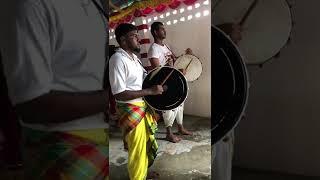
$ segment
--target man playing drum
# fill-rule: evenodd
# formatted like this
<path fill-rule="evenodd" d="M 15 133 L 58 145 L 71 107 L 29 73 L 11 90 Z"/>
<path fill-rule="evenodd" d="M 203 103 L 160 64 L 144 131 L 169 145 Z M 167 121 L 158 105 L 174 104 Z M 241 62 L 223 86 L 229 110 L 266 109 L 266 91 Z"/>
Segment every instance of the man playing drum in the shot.
<path fill-rule="evenodd" d="M 151 166 L 156 156 L 158 146 L 154 135 L 157 127 L 157 124 L 155 120 L 153 110 L 149 108 L 142 98 L 143 96 L 163 94 L 163 87 L 159 85 L 155 85 L 150 88 L 142 89 L 143 80 L 146 75 L 146 72 L 141 64 L 141 62 L 133 52 L 139 52 L 140 48 L 137 28 L 131 24 L 120 24 L 115 31 L 116 39 L 120 47 L 110 59 L 109 64 L 109 78 L 112 92 L 115 98 L 120 116 L 119 124 L 123 132 L 123 136 L 128 148 L 128 166 L 129 176 L 131 180 L 137 180 L 146 179 L 148 166 Z M 158 176 L 158 174 L 154 173 L 148 178 L 154 178 L 151 176 Z"/>
<path fill-rule="evenodd" d="M 173 66 L 175 58 L 174 54 L 172 52 L 167 45 L 163 42 L 166 37 L 166 31 L 162 22 L 154 22 L 151 26 L 151 33 L 154 38 L 154 42 L 150 47 L 148 53 L 148 57 L 150 61 L 152 69 L 157 67 L 166 65 L 171 66 Z M 166 139 L 171 142 L 175 142 L 174 143 L 178 142 L 182 139 L 176 136 L 175 136 L 171 130 L 171 128 L 173 124 L 175 119 L 177 119 L 178 129 L 180 134 L 185 135 L 192 135 L 192 132 L 189 131 L 184 128 L 183 123 L 183 111 L 184 107 L 182 103 L 180 106 L 173 110 L 165 111 L 162 112 L 162 114 L 166 128 L 167 132 Z M 191 48 L 190 50 L 189 47 L 186 51 L 187 53 L 192 54 Z M 182 73 L 185 74 L 185 70 L 181 69 Z"/>

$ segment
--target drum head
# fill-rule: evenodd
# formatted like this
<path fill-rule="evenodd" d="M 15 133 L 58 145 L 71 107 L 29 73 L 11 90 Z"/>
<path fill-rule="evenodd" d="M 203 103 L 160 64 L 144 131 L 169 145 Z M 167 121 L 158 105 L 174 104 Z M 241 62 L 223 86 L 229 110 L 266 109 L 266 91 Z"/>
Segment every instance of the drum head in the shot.
<path fill-rule="evenodd" d="M 165 66 L 163 67 L 155 68 L 148 74 L 144 80 L 143 85 L 142 84 L 143 89 L 151 87 L 153 85 L 160 85 L 170 72 L 173 71 L 173 72 L 169 77 L 164 84 L 167 88 L 168 89 L 162 93 L 164 94 L 159 95 L 149 96 L 145 96 L 144 98 L 148 105 L 157 110 L 162 111 L 167 110 L 171 110 L 176 108 L 184 102 L 187 96 L 188 89 L 187 82 L 185 78 L 181 72 L 171 67 Z"/>
<path fill-rule="evenodd" d="M 202 72 L 202 65 L 199 59 L 195 56 L 186 54 L 187 55 L 183 55 L 178 58 L 177 59 L 174 65 L 175 68 L 178 69 L 186 69 L 186 72 L 185 77 L 188 82 L 191 82 L 197 80 L 200 76 Z"/>
<path fill-rule="evenodd" d="M 259 0 L 243 25 L 242 38 L 238 45 L 239 49 L 243 56 L 247 64 L 261 64 L 273 58 L 286 44 L 291 35 L 292 21 L 291 10 L 286 0 Z M 219 2 L 213 10 L 213 21 L 215 25 L 226 23 L 239 23 L 254 0 L 224 0 Z"/>
<path fill-rule="evenodd" d="M 245 64 L 238 50 L 231 40 L 220 30 L 214 26 L 212 27 L 213 63 L 213 113 L 212 136 L 212 143 L 214 144 L 227 134 L 231 130 L 234 128 L 241 118 L 247 103 L 248 95 L 248 77 Z"/>

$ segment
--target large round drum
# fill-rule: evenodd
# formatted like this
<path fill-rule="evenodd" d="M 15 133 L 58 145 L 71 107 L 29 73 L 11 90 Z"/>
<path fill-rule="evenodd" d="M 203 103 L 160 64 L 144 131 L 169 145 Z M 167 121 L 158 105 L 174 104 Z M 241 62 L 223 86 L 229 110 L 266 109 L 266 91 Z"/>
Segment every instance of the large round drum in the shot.
<path fill-rule="evenodd" d="M 202 72 L 202 66 L 201 62 L 197 57 L 193 55 L 186 54 L 177 58 L 177 59 L 175 62 L 174 67 L 177 69 L 185 69 L 186 71 L 185 77 L 188 82 L 192 82 L 198 79 L 200 76 Z"/>
<path fill-rule="evenodd" d="M 164 67 L 159 67 L 154 69 L 148 74 L 144 80 L 143 85 L 142 84 L 143 89 L 148 88 L 154 85 L 161 85 L 163 82 L 164 89 L 166 89 L 161 95 L 157 95 L 145 96 L 144 99 L 148 105 L 155 109 L 160 111 L 171 110 L 176 108 L 184 102 L 187 97 L 188 93 L 188 87 L 187 82 L 185 78 L 181 72 L 176 69 L 172 67 L 166 66 L 162 66 Z"/>
<path fill-rule="evenodd" d="M 216 25 L 227 23 L 241 23 L 244 17 L 246 17 L 242 25 L 243 30 L 242 33 L 242 39 L 238 45 L 240 51 L 243 55 L 247 64 L 261 64 L 273 58 L 286 44 L 291 35 L 292 23 L 292 19 L 290 7 L 286 0 L 258 0 L 252 9 L 249 8 L 256 0 L 222 0 L 218 2 L 212 10 L 213 15 L 212 22 Z M 247 12 L 250 12 L 248 16 L 245 16 Z"/>
<path fill-rule="evenodd" d="M 212 143 L 214 144 L 227 134 L 231 130 L 233 129 L 240 120 L 242 116 L 246 106 L 248 98 L 248 86 L 249 86 L 247 70 L 243 59 L 238 50 L 236 46 L 227 36 L 227 35 L 217 28 L 213 26 L 212 28 L 213 64 L 213 111 L 212 136 Z"/>

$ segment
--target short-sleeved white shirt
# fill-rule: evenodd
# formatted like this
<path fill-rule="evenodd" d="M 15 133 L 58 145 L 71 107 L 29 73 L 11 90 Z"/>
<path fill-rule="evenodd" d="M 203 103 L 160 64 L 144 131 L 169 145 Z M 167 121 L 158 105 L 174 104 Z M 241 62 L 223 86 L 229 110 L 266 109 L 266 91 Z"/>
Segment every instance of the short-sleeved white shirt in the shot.
<path fill-rule="evenodd" d="M 140 60 L 138 58 L 135 54 L 130 55 L 125 51 L 121 48 L 120 48 L 116 50 L 116 53 L 111 56 L 109 63 L 109 77 L 111 88 L 113 94 L 117 94 L 127 90 L 133 91 L 142 90 L 142 84 L 147 72 L 146 71 L 143 67 Z M 131 100 L 127 101 L 123 101 L 127 103 L 138 102 L 144 101 L 141 97 L 136 99 Z M 120 102 L 122 101 L 116 100 Z"/>
<path fill-rule="evenodd" d="M 1 30 L 0 43 L 1 52 L 3 56 L 3 64 L 8 86 L 9 95 L 13 104 L 29 101 L 53 90 L 73 92 L 81 92 L 98 90 L 102 90 L 103 80 L 103 74 L 106 60 L 107 26 L 106 20 L 91 1 L 87 0 L 25 0 L 23 1 L 12 1 L 19 3 L 14 7 L 18 7 L 12 13 L 8 11 L 5 18 L 15 18 L 14 22 Z M 48 125 L 37 124 L 33 125 L 25 124 L 23 125 L 42 130 L 71 130 L 108 127 L 104 121 L 103 114 L 100 113 L 95 115 L 68 122 Z"/>
<path fill-rule="evenodd" d="M 156 43 L 153 43 L 150 47 L 148 51 L 148 56 L 149 60 L 151 58 L 158 58 L 159 60 L 160 66 L 164 66 L 165 65 L 169 55 L 172 55 L 172 52 L 169 50 L 167 45 L 165 43 L 163 46 Z"/>

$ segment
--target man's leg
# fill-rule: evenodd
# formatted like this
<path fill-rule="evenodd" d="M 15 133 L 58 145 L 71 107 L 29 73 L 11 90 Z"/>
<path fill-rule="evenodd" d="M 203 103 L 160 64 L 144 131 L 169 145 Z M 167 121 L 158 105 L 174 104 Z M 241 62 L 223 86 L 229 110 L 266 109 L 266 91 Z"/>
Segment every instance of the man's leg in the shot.
<path fill-rule="evenodd" d="M 148 134 L 147 133 L 147 129 L 145 121 L 145 118 L 143 118 L 135 129 L 132 130 L 127 134 L 126 139 L 128 146 L 128 169 L 130 180 L 136 180 L 145 179 L 147 175 L 148 164 L 148 160 L 146 148 L 147 138 Z"/>
<path fill-rule="evenodd" d="M 183 123 L 183 116 L 184 108 L 184 104 L 180 105 L 177 109 L 177 113 L 176 118 L 178 126 L 178 130 L 180 134 L 185 135 L 192 135 L 192 132 L 189 131 L 184 128 Z"/>
<path fill-rule="evenodd" d="M 171 110 L 169 111 L 165 111 L 162 113 L 164 121 L 166 128 L 167 133 L 166 136 L 166 140 L 167 140 L 174 143 L 181 141 L 181 138 L 178 137 L 174 135 L 171 128 L 173 124 L 174 120 L 176 116 L 177 111 Z"/>
<path fill-rule="evenodd" d="M 215 157 L 213 161 L 213 173 L 212 175 L 214 180 L 231 180 L 232 174 L 232 166 L 234 137 L 233 130 L 231 132 L 227 134 L 224 138 L 215 144 Z"/>

